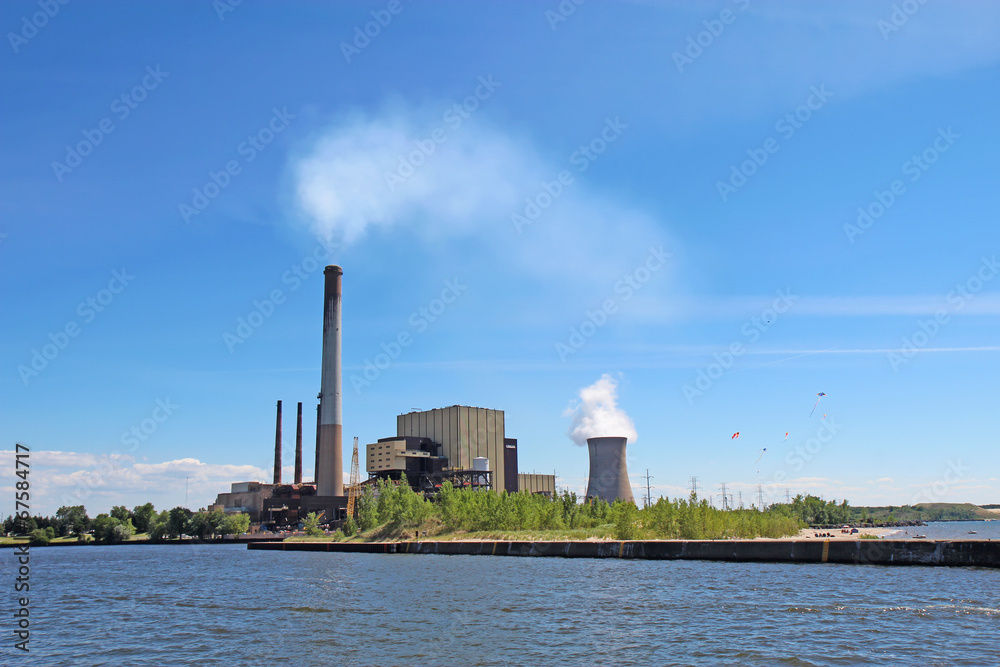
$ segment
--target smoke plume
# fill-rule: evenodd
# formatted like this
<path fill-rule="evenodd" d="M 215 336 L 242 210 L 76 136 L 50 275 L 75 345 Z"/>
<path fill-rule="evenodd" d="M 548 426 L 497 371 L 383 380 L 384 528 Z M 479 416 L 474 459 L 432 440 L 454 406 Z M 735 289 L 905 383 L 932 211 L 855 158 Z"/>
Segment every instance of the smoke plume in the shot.
<path fill-rule="evenodd" d="M 585 446 L 587 439 L 592 437 L 619 436 L 627 437 L 629 442 L 634 442 L 638 436 L 633 421 L 617 404 L 617 381 L 609 374 L 605 374 L 592 385 L 582 388 L 579 392 L 579 398 L 566 409 L 563 416 L 571 416 L 572 420 L 568 434 L 577 445 Z"/>

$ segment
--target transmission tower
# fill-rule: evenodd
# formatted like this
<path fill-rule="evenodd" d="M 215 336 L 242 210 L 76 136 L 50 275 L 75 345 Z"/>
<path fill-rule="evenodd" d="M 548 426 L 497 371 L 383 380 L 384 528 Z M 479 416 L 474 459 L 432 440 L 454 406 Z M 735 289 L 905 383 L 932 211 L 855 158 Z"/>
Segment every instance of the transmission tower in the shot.
<path fill-rule="evenodd" d="M 789 504 L 791 504 L 791 499 L 789 489 L 786 488 L 786 502 Z"/>
<path fill-rule="evenodd" d="M 692 494 L 697 495 L 697 484 L 698 480 L 697 476 L 691 476 L 690 480 L 691 482 L 691 490 Z"/>
<path fill-rule="evenodd" d="M 758 509 L 762 512 L 764 509 L 764 505 L 762 489 L 762 484 L 758 483 Z"/>
<path fill-rule="evenodd" d="M 649 469 L 647 469 L 645 477 L 647 484 L 646 508 L 651 506 L 651 497 L 650 484 L 649 480 L 654 477 L 649 474 Z"/>
<path fill-rule="evenodd" d="M 726 484 L 722 483 L 721 486 L 723 511 L 727 511 L 728 507 L 727 499 Z"/>
<path fill-rule="evenodd" d="M 743 508 L 742 491 L 738 491 L 739 502 L 738 507 L 742 510 Z"/>
<path fill-rule="evenodd" d="M 347 516 L 354 519 L 356 501 L 359 491 L 360 480 L 358 442 L 358 437 L 354 437 L 354 441 L 350 477 L 348 491 Z"/>

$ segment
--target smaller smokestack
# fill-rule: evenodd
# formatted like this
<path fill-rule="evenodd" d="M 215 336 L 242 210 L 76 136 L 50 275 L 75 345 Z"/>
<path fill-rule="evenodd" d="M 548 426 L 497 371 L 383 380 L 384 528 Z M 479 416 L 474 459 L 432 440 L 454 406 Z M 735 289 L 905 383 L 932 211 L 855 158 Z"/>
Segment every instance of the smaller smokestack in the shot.
<path fill-rule="evenodd" d="M 296 447 L 295 453 L 294 484 L 301 484 L 302 480 L 302 456 L 303 452 L 302 447 L 302 402 L 298 402 L 297 407 Z"/>
<path fill-rule="evenodd" d="M 277 485 L 281 484 L 281 476 L 282 456 L 281 447 L 282 425 L 282 401 L 278 399 L 277 406 L 275 442 L 274 469 L 273 478 L 273 483 Z"/>
<path fill-rule="evenodd" d="M 316 447 L 315 456 L 314 479 L 314 483 L 318 484 L 319 459 L 320 445 L 320 429 L 321 405 L 317 403 L 316 433 Z"/>

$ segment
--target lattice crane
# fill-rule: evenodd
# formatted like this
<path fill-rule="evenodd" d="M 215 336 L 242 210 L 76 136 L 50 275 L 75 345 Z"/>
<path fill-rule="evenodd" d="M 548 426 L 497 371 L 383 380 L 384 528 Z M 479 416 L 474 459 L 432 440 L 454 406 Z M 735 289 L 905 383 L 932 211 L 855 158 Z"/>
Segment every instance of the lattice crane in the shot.
<path fill-rule="evenodd" d="M 359 493 L 360 489 L 359 453 L 358 448 L 358 437 L 354 437 L 354 441 L 348 493 L 347 515 L 353 519 L 355 515 L 356 499 Z"/>

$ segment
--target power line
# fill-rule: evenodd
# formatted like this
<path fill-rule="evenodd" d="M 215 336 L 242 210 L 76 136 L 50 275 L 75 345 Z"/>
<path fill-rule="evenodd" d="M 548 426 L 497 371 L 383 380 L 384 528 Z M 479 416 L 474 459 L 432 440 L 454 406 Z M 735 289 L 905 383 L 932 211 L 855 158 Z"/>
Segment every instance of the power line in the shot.
<path fill-rule="evenodd" d="M 646 469 L 646 474 L 645 478 L 647 483 L 647 487 L 646 506 L 647 507 L 651 506 L 651 498 L 650 485 L 649 480 L 653 477 L 649 473 L 649 469 Z"/>

